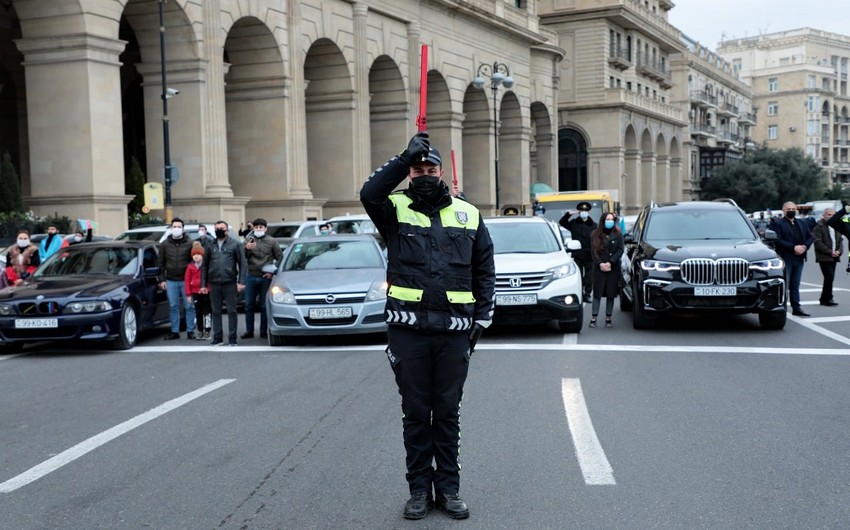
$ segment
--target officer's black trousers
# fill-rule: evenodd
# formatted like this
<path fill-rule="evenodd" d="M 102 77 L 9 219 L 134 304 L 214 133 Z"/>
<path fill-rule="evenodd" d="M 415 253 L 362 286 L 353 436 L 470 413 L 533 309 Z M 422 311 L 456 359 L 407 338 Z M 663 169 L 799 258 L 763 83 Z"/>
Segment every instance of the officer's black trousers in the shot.
<path fill-rule="evenodd" d="M 430 492 L 433 484 L 434 492 L 455 493 L 459 492 L 459 415 L 463 386 L 468 373 L 469 357 L 469 341 L 467 333 L 446 333 L 432 334 L 390 325 L 388 333 L 388 355 L 402 399 L 404 445 L 406 450 L 407 481 L 411 492 Z M 436 471 L 431 462 L 436 463 Z"/>

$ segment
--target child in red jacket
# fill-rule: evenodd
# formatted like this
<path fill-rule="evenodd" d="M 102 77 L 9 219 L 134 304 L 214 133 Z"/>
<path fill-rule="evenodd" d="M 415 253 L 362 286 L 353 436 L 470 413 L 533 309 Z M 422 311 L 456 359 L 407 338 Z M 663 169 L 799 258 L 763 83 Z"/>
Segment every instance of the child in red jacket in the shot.
<path fill-rule="evenodd" d="M 192 262 L 187 265 L 184 280 L 184 284 L 188 301 L 193 302 L 195 306 L 197 327 L 197 331 L 194 336 L 198 340 L 209 340 L 211 337 L 211 315 L 210 294 L 201 294 L 201 270 L 205 252 L 201 242 L 195 241 L 191 252 Z"/>

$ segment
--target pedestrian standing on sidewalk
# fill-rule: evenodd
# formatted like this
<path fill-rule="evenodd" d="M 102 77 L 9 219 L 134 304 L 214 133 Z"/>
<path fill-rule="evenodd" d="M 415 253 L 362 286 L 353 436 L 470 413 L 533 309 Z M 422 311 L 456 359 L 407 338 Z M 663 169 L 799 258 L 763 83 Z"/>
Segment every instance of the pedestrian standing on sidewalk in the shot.
<path fill-rule="evenodd" d="M 186 268 L 191 259 L 192 240 L 184 234 L 184 224 L 181 218 L 172 219 L 170 235 L 159 245 L 158 263 L 163 279 L 160 283 L 160 288 L 166 290 L 169 307 L 169 313 L 171 328 L 171 332 L 164 337 L 165 340 L 179 339 L 180 319 L 180 304 L 182 299 L 186 321 L 187 339 L 194 339 L 195 317 L 194 305 L 187 299 L 184 282 Z"/>
<path fill-rule="evenodd" d="M 228 224 L 221 220 L 214 223 L 215 239 L 205 247 L 205 257 L 202 268 L 202 293 L 209 293 L 212 310 L 212 324 L 213 336 L 209 345 L 217 346 L 223 344 L 222 311 L 226 302 L 228 320 L 228 341 L 230 346 L 236 346 L 238 321 L 237 304 L 237 292 L 244 291 L 245 276 L 247 272 L 247 263 L 242 245 L 238 239 L 230 236 Z"/>
<path fill-rule="evenodd" d="M 594 271 L 593 277 L 592 314 L 589 327 L 596 327 L 602 297 L 606 298 L 605 327 L 612 327 L 612 317 L 614 301 L 618 294 L 620 274 L 620 261 L 624 252 L 624 239 L 618 227 L 613 213 L 602 214 L 598 225 L 592 236 L 592 243 L 591 247 Z"/>
<path fill-rule="evenodd" d="M 813 233 L 816 261 L 820 267 L 823 277 L 823 283 L 819 303 L 825 306 L 838 306 L 833 297 L 833 285 L 836 267 L 842 253 L 843 236 L 827 223 L 835 214 L 835 210 L 831 208 L 826 208 L 822 216 L 813 229 Z"/>
<path fill-rule="evenodd" d="M 282 253 L 280 247 L 275 239 L 266 235 L 267 223 L 265 219 L 257 218 L 252 222 L 253 230 L 246 237 L 245 250 L 248 267 L 245 288 L 245 318 L 246 330 L 240 338 L 245 339 L 254 338 L 254 313 L 257 306 L 259 306 L 260 314 L 260 325 L 259 334 L 261 338 L 267 338 L 267 331 L 268 327 L 266 309 L 266 297 L 272 280 L 274 265 L 281 263 Z"/>

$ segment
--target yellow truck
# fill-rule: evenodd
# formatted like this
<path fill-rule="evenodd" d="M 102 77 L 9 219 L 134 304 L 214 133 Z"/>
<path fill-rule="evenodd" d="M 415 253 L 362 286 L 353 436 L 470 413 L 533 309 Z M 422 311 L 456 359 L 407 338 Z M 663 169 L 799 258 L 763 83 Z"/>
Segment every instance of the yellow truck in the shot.
<path fill-rule="evenodd" d="M 589 202 L 591 205 L 590 218 L 597 222 L 603 213 L 613 212 L 617 214 L 619 210 L 618 190 L 581 190 L 579 191 L 553 192 L 544 192 L 536 194 L 534 198 L 536 202 L 535 209 L 537 215 L 541 215 L 557 223 L 567 211 L 576 211 L 579 202 Z"/>

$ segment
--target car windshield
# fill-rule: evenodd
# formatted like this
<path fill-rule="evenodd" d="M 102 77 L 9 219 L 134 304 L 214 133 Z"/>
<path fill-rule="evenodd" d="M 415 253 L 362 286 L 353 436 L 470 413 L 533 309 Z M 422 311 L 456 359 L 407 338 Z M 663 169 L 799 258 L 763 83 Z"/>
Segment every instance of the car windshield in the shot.
<path fill-rule="evenodd" d="M 37 278 L 84 274 L 85 275 L 122 275 L 131 276 L 135 274 L 137 270 L 138 253 L 136 248 L 116 247 L 83 247 L 79 247 L 65 249 L 52 255 L 34 272 L 33 276 Z"/>
<path fill-rule="evenodd" d="M 548 224 L 540 223 L 520 223 L 496 222 L 487 224 L 487 228 L 493 242 L 495 254 L 518 253 L 551 253 L 561 250 L 557 237 Z"/>
<path fill-rule="evenodd" d="M 283 271 L 376 268 L 384 267 L 382 258 L 375 244 L 371 241 L 343 241 L 337 240 L 302 242 L 295 241 L 292 246 L 283 265 Z"/>
<path fill-rule="evenodd" d="M 669 241 L 698 240 L 752 240 L 757 237 L 748 221 L 738 211 L 698 210 L 686 210 L 666 211 L 660 209 L 652 213 L 647 225 L 645 240 L 662 244 Z"/>
<path fill-rule="evenodd" d="M 276 238 L 293 238 L 300 225 L 295 225 L 271 226 L 268 227 L 269 235 Z"/>
<path fill-rule="evenodd" d="M 165 232 L 165 229 L 156 229 L 152 230 L 148 230 L 128 231 L 123 233 L 116 237 L 116 240 L 123 241 L 159 241 Z"/>

